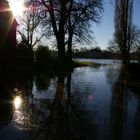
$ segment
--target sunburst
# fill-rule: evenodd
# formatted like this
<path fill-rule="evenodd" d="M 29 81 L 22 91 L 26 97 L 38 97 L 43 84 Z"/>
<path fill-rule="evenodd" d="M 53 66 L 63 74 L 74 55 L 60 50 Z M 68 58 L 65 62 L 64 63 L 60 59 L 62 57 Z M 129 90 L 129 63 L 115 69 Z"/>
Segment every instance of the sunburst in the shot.
<path fill-rule="evenodd" d="M 12 11 L 14 16 L 16 17 L 19 16 L 23 16 L 23 12 L 25 8 L 24 7 L 24 0 L 9 0 L 10 7 Z"/>

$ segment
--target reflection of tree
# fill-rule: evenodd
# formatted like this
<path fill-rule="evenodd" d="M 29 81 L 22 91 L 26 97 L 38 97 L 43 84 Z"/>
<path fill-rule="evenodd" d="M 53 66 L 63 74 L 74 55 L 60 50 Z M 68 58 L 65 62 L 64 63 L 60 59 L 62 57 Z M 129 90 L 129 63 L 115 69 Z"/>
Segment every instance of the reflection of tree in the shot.
<path fill-rule="evenodd" d="M 0 125 L 2 124 L 6 124 L 10 122 L 12 120 L 13 112 L 13 106 L 11 102 L 12 102 L 12 95 L 11 97 L 10 93 L 7 88 L 6 83 L 3 83 L 3 81 L 0 81 Z"/>
<path fill-rule="evenodd" d="M 106 75 L 108 83 L 111 85 L 114 84 L 114 83 L 117 79 L 119 75 L 120 70 L 119 67 L 121 66 L 117 65 L 119 66 L 113 65 L 109 65 L 107 71 Z"/>
<path fill-rule="evenodd" d="M 60 75 L 59 74 L 58 79 L 56 90 L 56 95 L 54 100 L 50 111 L 50 115 L 48 119 L 48 133 L 47 138 L 49 139 L 50 136 L 53 140 L 54 139 L 57 137 L 59 140 L 59 136 L 61 136 L 63 129 L 64 124 L 65 126 L 64 121 L 65 118 L 64 117 L 65 115 L 64 113 L 63 100 L 64 102 L 63 98 L 64 82 L 64 75 Z"/>
<path fill-rule="evenodd" d="M 7 84 L 4 84 L 6 89 L 11 92 L 12 91 L 13 93 L 13 88 L 19 89 L 22 95 L 21 96 L 23 100 L 23 104 L 20 110 L 15 111 L 14 114 L 12 122 L 14 123 L 14 126 L 18 129 L 27 130 L 33 130 L 33 134 L 35 134 L 35 138 L 38 139 L 38 134 L 40 138 L 40 136 L 43 135 L 45 140 L 46 139 L 52 139 L 52 140 L 56 139 L 60 140 L 65 139 L 69 140 L 78 139 L 93 139 L 94 134 L 96 133 L 95 124 L 90 121 L 92 120 L 89 120 L 89 111 L 85 111 L 87 110 L 82 106 L 81 105 L 81 99 L 83 99 L 84 98 L 75 97 L 81 95 L 79 94 L 72 94 L 71 89 L 71 73 L 68 74 L 67 78 L 64 76 L 66 75 L 61 73 L 58 77 L 56 88 L 55 97 L 53 96 L 55 98 L 46 98 L 47 94 L 51 95 L 49 93 L 49 91 L 44 98 L 39 99 L 32 96 L 33 78 L 32 76 L 24 76 L 26 75 L 22 73 L 19 75 L 13 75 L 9 80 L 5 80 L 5 82 L 0 82 L 3 83 L 7 82 Z M 43 82 L 45 83 L 47 78 L 49 77 L 45 76 Z M 1 83 L 0 88 L 1 92 L 3 92 L 2 88 L 1 87 Z M 6 106 L 6 111 L 9 111 L 7 107 Z M 44 89 L 41 86 L 40 90 Z M 12 115 L 8 115 L 9 118 Z M 81 91 L 79 88 L 79 92 Z M 86 96 L 87 96 L 86 92 L 85 95 Z M 12 111 L 11 107 L 10 111 Z M 38 80 L 40 80 L 39 77 Z M 1 110 L 1 105 L 0 108 Z"/>
<path fill-rule="evenodd" d="M 71 75 L 70 73 L 67 77 L 66 88 L 63 87 L 65 87 L 65 75 L 62 74 L 58 76 L 58 79 L 56 89 L 56 95 L 51 106 L 49 116 L 45 122 L 44 132 L 43 130 L 40 135 L 44 134 L 45 139 L 50 139 L 54 140 L 56 139 L 60 140 L 63 139 L 71 140 L 76 139 L 87 139 L 91 138 L 92 135 L 93 137 L 93 132 L 95 132 L 93 129 L 91 130 L 92 127 L 90 121 L 89 122 L 89 117 L 86 111 L 81 109 L 74 101 L 73 103 L 73 98 L 74 98 L 71 93 Z M 46 132 L 47 130 L 47 134 Z"/>
<path fill-rule="evenodd" d="M 101 66 L 101 64 L 95 64 L 92 66 L 96 69 L 99 69 Z M 103 65 L 102 64 L 102 66 L 103 66 Z"/>
<path fill-rule="evenodd" d="M 41 73 L 40 73 L 36 75 L 36 80 L 35 78 L 36 82 L 36 86 L 39 91 L 42 90 L 47 90 L 50 83 L 50 77 L 48 75 Z"/>
<path fill-rule="evenodd" d="M 133 140 L 140 140 L 140 97 L 138 97 L 137 100 L 137 105 L 136 110 L 134 123 L 134 127 Z"/>
<path fill-rule="evenodd" d="M 110 131 L 110 139 L 113 140 L 121 140 L 123 135 L 123 133 L 124 121 L 126 120 L 127 108 L 127 95 L 126 84 L 125 82 L 126 76 L 125 72 L 122 68 L 122 70 L 119 77 L 118 81 L 114 84 L 112 91 L 113 96 L 112 94 L 111 110 L 111 117 L 110 121 L 111 126 Z"/>

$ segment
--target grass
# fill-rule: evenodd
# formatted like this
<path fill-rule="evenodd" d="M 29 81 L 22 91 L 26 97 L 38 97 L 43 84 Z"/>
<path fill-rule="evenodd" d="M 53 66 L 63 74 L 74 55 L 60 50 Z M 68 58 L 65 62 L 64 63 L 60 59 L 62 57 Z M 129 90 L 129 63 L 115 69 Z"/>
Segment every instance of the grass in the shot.
<path fill-rule="evenodd" d="M 98 66 L 101 65 L 94 62 L 74 62 L 76 63 L 80 66 Z"/>

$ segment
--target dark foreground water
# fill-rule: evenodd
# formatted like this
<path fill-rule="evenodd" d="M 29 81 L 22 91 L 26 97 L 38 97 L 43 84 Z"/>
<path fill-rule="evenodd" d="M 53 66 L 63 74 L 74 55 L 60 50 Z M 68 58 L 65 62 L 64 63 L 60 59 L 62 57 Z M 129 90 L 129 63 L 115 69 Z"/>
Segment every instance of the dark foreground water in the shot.
<path fill-rule="evenodd" d="M 92 66 L 75 68 L 73 72 L 60 73 L 56 76 L 52 74 L 47 74 L 39 73 L 33 76 L 21 74 L 19 75 L 9 75 L 5 77 L 4 75 L 0 77 L 0 140 L 140 140 L 140 83 L 139 79 L 128 79 L 121 68 L 120 62 L 109 60 L 79 60 L 77 61 L 96 62 L 99 64 Z"/>

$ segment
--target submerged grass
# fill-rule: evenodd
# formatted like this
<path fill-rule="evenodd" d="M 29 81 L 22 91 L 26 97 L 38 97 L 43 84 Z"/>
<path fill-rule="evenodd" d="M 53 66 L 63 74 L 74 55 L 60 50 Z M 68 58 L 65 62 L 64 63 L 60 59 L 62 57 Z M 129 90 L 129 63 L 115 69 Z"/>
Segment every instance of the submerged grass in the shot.
<path fill-rule="evenodd" d="M 93 62 L 75 62 L 80 66 L 99 66 L 100 64 Z"/>

